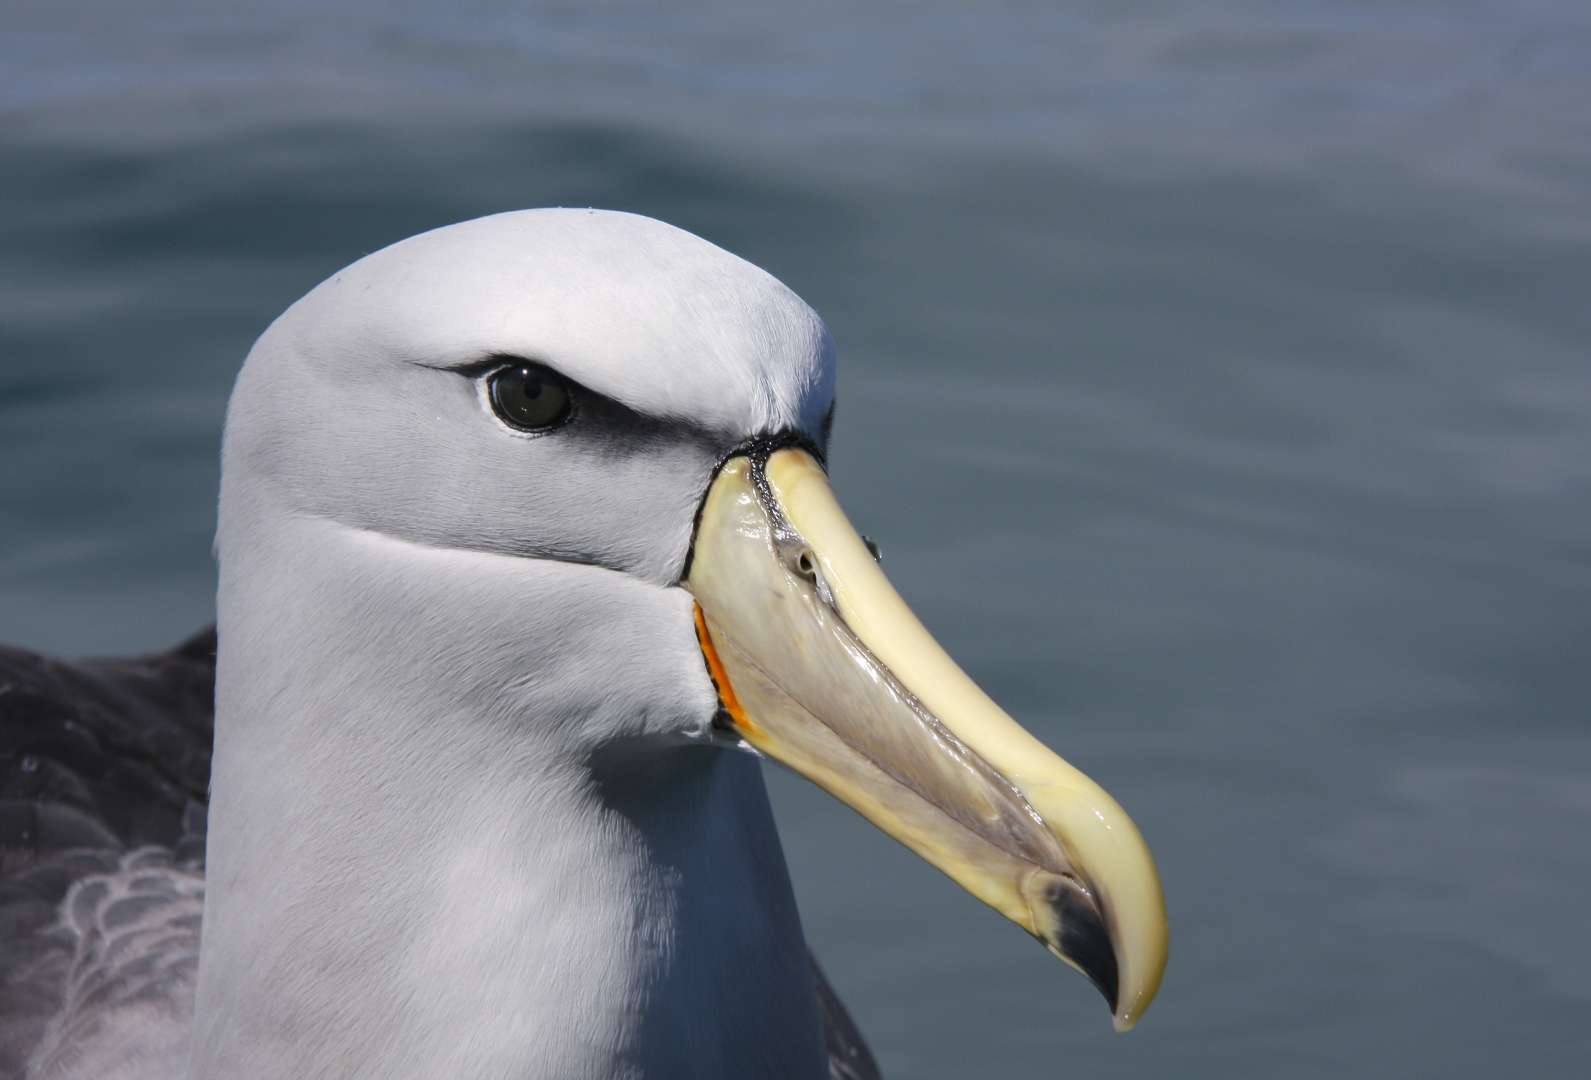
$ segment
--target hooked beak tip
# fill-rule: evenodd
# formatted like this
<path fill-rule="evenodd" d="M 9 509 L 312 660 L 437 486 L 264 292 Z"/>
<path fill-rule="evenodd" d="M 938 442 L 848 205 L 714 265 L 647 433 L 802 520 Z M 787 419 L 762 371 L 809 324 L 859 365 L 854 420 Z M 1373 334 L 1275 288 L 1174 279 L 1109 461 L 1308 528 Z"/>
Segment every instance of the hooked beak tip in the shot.
<path fill-rule="evenodd" d="M 1050 899 L 1051 906 L 1059 926 L 1059 942 L 1046 944 L 1050 951 L 1082 972 L 1103 995 L 1113 1015 L 1117 1013 L 1119 1001 L 1119 971 L 1113 943 L 1106 922 L 1096 904 L 1079 890 L 1064 888 L 1055 890 Z"/>

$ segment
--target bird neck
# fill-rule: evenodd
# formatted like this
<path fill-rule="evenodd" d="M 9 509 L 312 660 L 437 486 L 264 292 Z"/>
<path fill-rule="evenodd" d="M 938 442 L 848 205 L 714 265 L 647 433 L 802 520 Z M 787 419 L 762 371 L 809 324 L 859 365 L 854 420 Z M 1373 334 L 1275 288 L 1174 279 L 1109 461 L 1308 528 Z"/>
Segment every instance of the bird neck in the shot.
<path fill-rule="evenodd" d="M 822 1074 L 813 986 L 800 926 L 756 763 L 707 750 L 648 748 L 644 765 L 619 752 L 582 774 L 479 764 L 489 781 L 472 792 L 417 798 L 394 777 L 389 801 L 364 801 L 359 821 L 349 820 L 340 800 L 310 797 L 252 846 L 237 836 L 238 800 L 217 798 L 213 828 L 193 1076 L 239 1078 L 334 1076 L 426 1077 L 815 1076 Z M 335 832 L 305 831 L 300 818 L 341 819 Z"/>
<path fill-rule="evenodd" d="M 216 713 L 205 910 L 192 1048 L 193 1080 L 328 1077 L 817 1077 L 825 1072 L 813 976 L 758 764 L 747 756 L 646 737 L 572 743 L 569 731 L 609 729 L 568 702 L 625 700 L 621 688 L 584 686 L 584 680 L 614 679 L 614 664 L 521 660 L 516 684 L 556 717 L 495 696 L 505 679 L 477 667 L 489 641 L 446 663 L 434 653 L 461 628 L 419 624 L 441 610 L 441 595 L 418 598 L 405 620 L 376 624 L 360 606 L 358 575 L 334 567 L 322 574 L 312 553 L 277 565 L 229 563 L 223 546 Z M 525 644 L 520 656 L 561 656 L 552 639 Z M 468 613 L 477 631 L 493 619 L 479 606 Z M 592 631 L 610 642 L 621 630 Z"/>

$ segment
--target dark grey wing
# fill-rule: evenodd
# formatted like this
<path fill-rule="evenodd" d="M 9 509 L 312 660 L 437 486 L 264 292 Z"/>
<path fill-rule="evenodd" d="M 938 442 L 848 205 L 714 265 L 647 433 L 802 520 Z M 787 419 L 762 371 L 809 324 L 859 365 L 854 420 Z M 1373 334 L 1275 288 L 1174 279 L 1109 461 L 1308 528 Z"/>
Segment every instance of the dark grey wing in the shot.
<path fill-rule="evenodd" d="M 170 652 L 140 659 L 69 664 L 13 648 L 0 648 L 0 1079 L 69 1066 L 90 1069 L 103 1040 L 126 1039 L 128 1025 L 137 1025 L 139 1049 L 151 1065 L 181 1050 L 172 1042 L 186 1016 L 202 906 L 202 865 L 213 713 L 215 635 L 208 629 Z"/>
<path fill-rule="evenodd" d="M 824 974 L 815 957 L 809 955 L 816 985 L 820 1013 L 823 1021 L 830 1080 L 881 1080 L 881 1073 L 872 1055 L 850 1015 Z"/>

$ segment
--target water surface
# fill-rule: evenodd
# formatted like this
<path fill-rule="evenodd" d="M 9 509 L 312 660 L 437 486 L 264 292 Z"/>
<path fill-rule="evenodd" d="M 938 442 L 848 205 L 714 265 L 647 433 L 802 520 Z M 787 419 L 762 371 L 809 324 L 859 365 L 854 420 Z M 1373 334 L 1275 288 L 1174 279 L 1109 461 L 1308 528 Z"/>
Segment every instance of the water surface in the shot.
<path fill-rule="evenodd" d="M 674 221 L 769 268 L 827 316 L 842 350 L 835 481 L 861 527 L 882 541 L 890 574 L 954 654 L 1028 726 L 1107 785 L 1133 813 L 1160 858 L 1173 918 L 1173 956 L 1162 999 L 1137 1033 L 1117 1038 L 1087 984 L 904 851 L 798 781 L 775 775 L 775 796 L 810 936 L 893 1076 L 1258 1077 L 1577 1075 L 1591 1058 L 1591 930 L 1584 916 L 1591 862 L 1591 16 L 1572 2 L 1289 5 L 1110 3 L 1054 12 L 1035 5 L 821 5 L 770 16 L 722 2 L 666 12 L 620 5 L 395 12 L 374 3 L 279 5 L 252 15 L 98 2 L 11 8 L 0 57 L 0 639 L 73 654 L 151 649 L 210 619 L 216 449 L 229 384 L 252 339 L 284 306 L 343 263 L 413 231 L 495 210 L 549 204 L 624 207 Z"/>

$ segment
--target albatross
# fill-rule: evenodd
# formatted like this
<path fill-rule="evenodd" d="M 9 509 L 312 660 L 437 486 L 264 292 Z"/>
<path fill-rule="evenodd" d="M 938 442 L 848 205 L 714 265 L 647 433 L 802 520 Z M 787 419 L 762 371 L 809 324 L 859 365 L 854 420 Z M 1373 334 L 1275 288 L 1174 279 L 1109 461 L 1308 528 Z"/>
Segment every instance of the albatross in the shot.
<path fill-rule="evenodd" d="M 1100 988 L 1120 1029 L 1138 1021 L 1158 990 L 1168 944 L 1161 884 L 1141 834 L 1111 796 L 1010 719 L 945 653 L 895 592 L 833 495 L 824 464 L 835 399 L 836 349 L 821 318 L 771 275 L 685 231 L 629 213 L 552 209 L 500 214 L 427 232 L 362 258 L 315 288 L 269 325 L 246 358 L 226 412 L 217 538 L 217 628 L 171 653 L 139 661 L 65 664 L 11 649 L 0 663 L 0 1074 L 33 1077 L 349 1078 L 822 1077 L 872 1074 L 871 1058 L 808 953 L 758 762 L 772 759 L 819 785 L 1023 929 Z"/>

